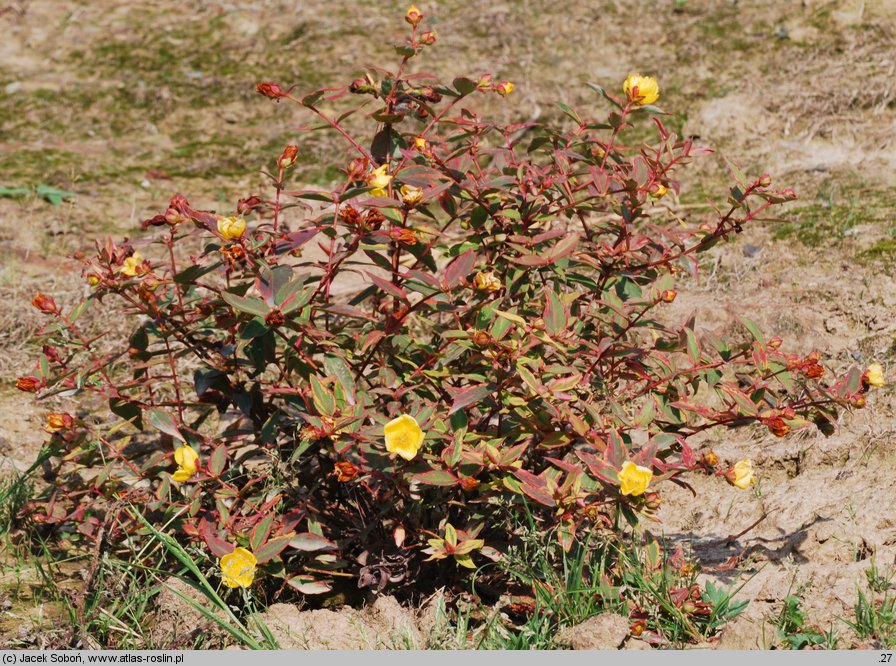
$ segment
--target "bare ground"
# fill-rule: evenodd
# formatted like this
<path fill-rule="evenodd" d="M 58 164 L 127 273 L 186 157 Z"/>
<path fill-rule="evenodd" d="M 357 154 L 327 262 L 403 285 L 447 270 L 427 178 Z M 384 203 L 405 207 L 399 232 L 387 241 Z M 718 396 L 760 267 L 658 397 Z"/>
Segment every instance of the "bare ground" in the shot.
<path fill-rule="evenodd" d="M 723 1 L 562 3 L 525 1 L 417 3 L 433 20 L 440 39 L 424 68 L 443 77 L 491 71 L 518 84 L 514 94 L 492 113 L 511 120 L 559 120 L 555 99 L 597 114 L 600 102 L 582 83 L 587 80 L 612 87 L 633 69 L 660 77 L 667 125 L 733 157 L 751 173 L 772 172 L 776 183 L 794 186 L 802 200 L 781 217 L 747 230 L 735 243 L 715 251 L 697 282 L 683 286 L 674 310 L 683 317 L 696 309 L 699 325 L 728 328 L 745 312 L 794 351 L 820 350 L 834 368 L 880 360 L 892 372 L 896 339 L 893 274 L 896 198 L 894 0 Z M 105 234 L 137 235 L 139 220 L 157 213 L 173 192 L 183 192 L 202 205 L 223 207 L 264 186 L 259 170 L 269 165 L 300 124 L 311 120 L 252 94 L 257 80 L 276 80 L 305 89 L 348 82 L 367 64 L 382 64 L 399 32 L 403 5 L 388 3 L 377 12 L 357 12 L 350 2 L 305 3 L 276 0 L 114 2 L 110 0 L 3 0 L 0 11 L 0 187 L 31 187 L 45 183 L 78 193 L 74 200 L 57 207 L 35 198 L 0 199 L 0 380 L 5 385 L 31 366 L 37 350 L 29 335 L 38 318 L 27 304 L 37 288 L 65 301 L 83 290 L 69 255 Z M 752 456 L 762 477 L 759 493 L 741 493 L 713 479 L 695 479 L 697 498 L 680 489 L 669 490 L 654 531 L 693 547 L 712 578 L 748 581 L 741 594 L 753 602 L 725 647 L 770 646 L 777 638 L 762 622 L 777 613 L 787 592 L 802 591 L 811 622 L 823 628 L 836 625 L 847 645 L 852 641 L 844 624 L 871 560 L 884 569 L 896 565 L 896 504 L 892 499 L 894 404 L 891 389 L 876 392 L 865 411 L 846 417 L 830 439 L 814 433 L 778 440 L 757 432 L 718 433 L 704 443 L 727 461 Z M 8 464 L 29 464 L 43 439 L 40 429 L 44 409 L 25 395 L 0 392 L 0 454 Z M 340 149 L 334 138 L 320 133 L 303 142 L 298 181 L 325 182 L 333 175 L 319 164 Z M 682 204 L 723 196 L 726 177 L 720 162 L 710 159 L 683 184 Z M 734 555 L 739 567 L 726 571 Z"/>

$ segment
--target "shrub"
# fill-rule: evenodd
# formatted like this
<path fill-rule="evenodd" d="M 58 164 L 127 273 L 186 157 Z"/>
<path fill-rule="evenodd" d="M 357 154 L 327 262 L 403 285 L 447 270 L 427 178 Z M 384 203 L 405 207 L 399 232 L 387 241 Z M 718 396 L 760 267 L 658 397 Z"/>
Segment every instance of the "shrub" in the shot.
<path fill-rule="evenodd" d="M 335 157 L 345 176 L 330 189 L 290 189 L 286 179 L 302 148 L 287 145 L 270 175 L 273 197 L 247 196 L 223 214 L 198 209 L 176 194 L 165 212 L 143 223 L 151 233 L 137 241 L 102 243 L 84 265 L 91 294 L 69 311 L 40 293 L 33 302 L 51 321 L 41 331 L 47 342 L 34 375 L 20 378 L 18 388 L 82 399 L 83 415 L 50 414 L 55 483 L 29 507 L 30 521 L 128 545 L 146 536 L 141 517 L 223 557 L 240 546 L 240 568 L 227 579 L 320 594 L 341 576 L 377 590 L 416 582 L 422 567 L 437 567 L 429 580 L 497 558 L 515 538 L 508 519 L 526 504 L 566 550 L 585 532 L 612 538 L 658 508 L 663 481 L 685 486 L 687 473 L 713 474 L 745 489 L 755 480 L 749 459 L 728 468 L 710 451 L 696 452 L 689 441 L 706 430 L 759 425 L 779 436 L 809 425 L 830 429 L 838 408 L 864 405 L 864 391 L 880 377 L 854 369 L 835 379 L 816 355 L 788 355 L 744 318 L 745 332 L 725 339 L 695 331 L 693 319 L 674 326 L 663 309 L 676 298 L 676 280 L 697 274 L 699 255 L 795 194 L 771 188 L 770 177 L 748 178 L 733 166 L 727 201 L 705 216 L 679 215 L 673 200 L 681 169 L 708 152 L 664 127 L 656 80 L 632 75 L 618 95 L 592 84 L 608 115 L 595 121 L 564 105 L 558 125 L 494 123 L 470 106 L 477 95 L 511 96 L 514 85 L 487 75 L 440 84 L 410 71 L 410 64 L 436 39 L 410 11 L 411 36 L 396 49 L 401 62 L 392 72 L 374 68 L 348 86 L 297 96 L 275 83 L 259 83 L 257 91 L 271 100 L 299 105 L 341 136 L 349 154 Z M 129 341 L 116 349 L 83 331 L 80 319 L 88 308 Z M 347 117 L 367 107 L 370 131 L 347 129 Z M 651 126 L 651 139 L 628 146 L 629 128 Z M 337 116 L 325 110 L 355 98 L 362 102 Z"/>

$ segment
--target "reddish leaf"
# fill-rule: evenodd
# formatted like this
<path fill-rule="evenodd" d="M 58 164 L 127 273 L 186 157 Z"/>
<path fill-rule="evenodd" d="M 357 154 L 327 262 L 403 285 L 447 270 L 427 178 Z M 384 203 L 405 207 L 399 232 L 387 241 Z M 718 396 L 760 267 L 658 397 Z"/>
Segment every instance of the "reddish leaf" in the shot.
<path fill-rule="evenodd" d="M 308 576 L 297 576 L 287 581 L 288 585 L 303 594 L 309 595 L 318 594 L 323 594 L 329 592 L 332 588 L 330 584 L 324 581 L 320 581 Z"/>
<path fill-rule="evenodd" d="M 250 545 L 253 551 L 258 548 L 268 540 L 273 524 L 274 516 L 273 512 L 261 520 L 252 531 L 250 535 Z"/>
<path fill-rule="evenodd" d="M 449 290 L 459 285 L 472 271 L 475 264 L 476 256 L 473 250 L 468 250 L 460 255 L 449 264 L 442 281 L 442 285 L 445 290 Z"/>
<path fill-rule="evenodd" d="M 288 545 L 294 549 L 306 552 L 337 550 L 337 545 L 322 536 L 308 532 L 295 535 L 290 541 Z"/>
<path fill-rule="evenodd" d="M 448 389 L 453 399 L 453 403 L 448 413 L 449 416 L 459 410 L 477 403 L 492 393 L 494 387 L 489 384 L 481 384 L 463 388 L 459 390 Z"/>
<path fill-rule="evenodd" d="M 226 446 L 222 444 L 215 447 L 212 456 L 210 457 L 208 466 L 209 472 L 212 476 L 217 477 L 223 472 L 227 459 L 227 450 Z"/>
<path fill-rule="evenodd" d="M 418 482 L 425 485 L 439 486 L 443 486 L 447 487 L 456 485 L 458 481 L 456 477 L 448 471 L 440 470 L 434 470 L 413 475 L 413 479 Z"/>
<path fill-rule="evenodd" d="M 232 552 L 236 546 L 227 542 L 220 538 L 215 534 L 213 525 L 203 520 L 200 524 L 199 531 L 202 538 L 209 548 L 213 555 L 219 558 Z"/>
<path fill-rule="evenodd" d="M 382 291 L 394 297 L 409 303 L 409 299 L 406 293 L 400 288 L 390 282 L 367 271 L 364 272 L 372 282 Z"/>
<path fill-rule="evenodd" d="M 294 536 L 293 534 L 288 534 L 271 539 L 259 547 L 254 549 L 253 552 L 259 564 L 269 561 L 280 555 L 281 552 L 287 547 Z"/>

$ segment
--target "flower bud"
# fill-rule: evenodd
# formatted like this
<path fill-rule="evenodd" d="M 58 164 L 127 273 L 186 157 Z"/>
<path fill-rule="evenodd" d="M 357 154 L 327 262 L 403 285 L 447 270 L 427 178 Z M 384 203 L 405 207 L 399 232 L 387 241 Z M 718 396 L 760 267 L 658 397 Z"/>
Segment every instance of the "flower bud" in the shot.
<path fill-rule="evenodd" d="M 480 76 L 477 85 L 478 89 L 483 90 L 492 88 L 493 84 L 493 76 L 490 74 L 484 74 Z"/>
<path fill-rule="evenodd" d="M 863 409 L 867 403 L 866 399 L 864 395 L 858 395 L 853 399 L 852 403 L 853 407 L 859 409 Z"/>
<path fill-rule="evenodd" d="M 286 169 L 291 167 L 297 162 L 298 146 L 290 144 L 286 146 L 278 160 L 278 167 L 281 169 Z"/>
<path fill-rule="evenodd" d="M 36 392 L 41 387 L 43 383 L 41 379 L 35 376 L 23 376 L 16 379 L 16 388 L 21 391 L 28 392 Z"/>
<path fill-rule="evenodd" d="M 271 99 L 275 99 L 277 100 L 285 95 L 285 93 L 279 84 L 272 82 L 263 82 L 256 85 L 256 92 L 265 96 Z"/>
<path fill-rule="evenodd" d="M 764 173 L 757 182 L 758 186 L 763 187 L 769 187 L 772 181 L 770 175 Z"/>
<path fill-rule="evenodd" d="M 59 352 L 56 348 L 49 345 L 42 345 L 42 353 L 46 356 L 48 361 L 52 363 L 57 363 L 57 364 L 62 362 L 62 358 Z"/>
<path fill-rule="evenodd" d="M 260 207 L 263 203 L 259 197 L 255 195 L 239 199 L 237 205 L 237 210 L 241 215 L 245 215 L 249 213 L 253 210 Z"/>
<path fill-rule="evenodd" d="M 48 314 L 54 314 L 58 313 L 58 308 L 53 298 L 47 296 L 39 292 L 34 297 L 31 302 L 33 306 L 42 312 Z"/>
<path fill-rule="evenodd" d="M 719 463 L 719 459 L 717 455 L 711 450 L 703 454 L 702 459 L 705 464 L 711 467 L 716 467 Z"/>
<path fill-rule="evenodd" d="M 377 92 L 375 88 L 367 78 L 356 78 L 349 86 L 349 91 L 354 94 L 372 94 L 376 96 Z"/>
<path fill-rule="evenodd" d="M 420 44 L 424 45 L 429 46 L 433 45 L 436 41 L 436 33 L 433 31 L 427 31 L 420 34 L 419 40 Z"/>
<path fill-rule="evenodd" d="M 476 345 L 481 346 L 486 346 L 490 344 L 492 338 L 488 332 L 483 330 L 476 330 L 473 335 L 472 340 Z"/>
<path fill-rule="evenodd" d="M 498 94 L 502 96 L 506 96 L 510 94 L 514 89 L 514 84 L 509 81 L 503 81 L 496 85 L 494 89 Z"/>
<path fill-rule="evenodd" d="M 52 432 L 57 432 L 72 429 L 75 420 L 67 413 L 50 413 L 47 417 L 46 430 Z"/>
<path fill-rule="evenodd" d="M 167 223 L 174 226 L 187 221 L 188 219 L 181 211 L 173 207 L 169 207 L 164 214 L 164 218 Z"/>
<path fill-rule="evenodd" d="M 417 27 L 422 20 L 423 19 L 423 15 L 420 11 L 415 5 L 411 5 L 408 9 L 405 16 L 405 20 L 414 27 Z"/>
<path fill-rule="evenodd" d="M 645 494 L 644 497 L 645 501 L 645 505 L 647 509 L 655 511 L 659 509 L 662 503 L 662 499 L 659 492 L 653 491 Z"/>
<path fill-rule="evenodd" d="M 677 296 L 677 292 L 674 290 L 664 290 L 660 296 L 661 300 L 666 303 L 672 303 Z"/>
<path fill-rule="evenodd" d="M 424 152 L 428 149 L 428 144 L 426 139 L 422 137 L 416 137 L 414 140 L 414 148 L 419 152 Z"/>
<path fill-rule="evenodd" d="M 98 286 L 101 282 L 101 277 L 93 273 L 91 273 L 86 276 L 86 281 L 89 286 L 94 287 Z"/>
<path fill-rule="evenodd" d="M 768 347 L 773 350 L 780 348 L 783 343 L 782 339 L 778 337 L 774 337 L 768 341 Z"/>
<path fill-rule="evenodd" d="M 651 196 L 658 199 L 661 198 L 667 194 L 668 190 L 662 183 L 656 183 L 653 187 L 650 192 Z"/>

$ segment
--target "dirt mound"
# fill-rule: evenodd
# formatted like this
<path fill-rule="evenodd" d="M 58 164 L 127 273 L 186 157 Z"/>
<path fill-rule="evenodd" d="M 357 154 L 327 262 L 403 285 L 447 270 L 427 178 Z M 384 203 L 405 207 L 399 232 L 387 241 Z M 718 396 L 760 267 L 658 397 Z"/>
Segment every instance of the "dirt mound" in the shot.
<path fill-rule="evenodd" d="M 283 649 L 333 650 L 368 649 L 422 649 L 425 645 L 425 639 L 418 626 L 414 613 L 404 608 L 392 597 L 379 597 L 371 606 L 360 609 L 345 607 L 338 611 L 324 610 L 303 610 L 299 607 L 287 604 L 274 604 L 260 617 Z"/>

